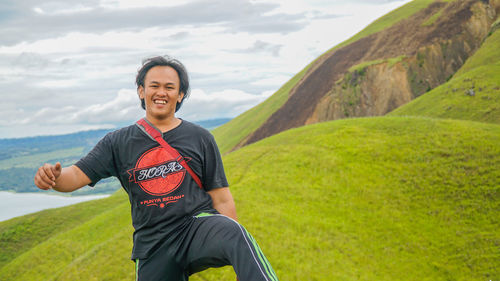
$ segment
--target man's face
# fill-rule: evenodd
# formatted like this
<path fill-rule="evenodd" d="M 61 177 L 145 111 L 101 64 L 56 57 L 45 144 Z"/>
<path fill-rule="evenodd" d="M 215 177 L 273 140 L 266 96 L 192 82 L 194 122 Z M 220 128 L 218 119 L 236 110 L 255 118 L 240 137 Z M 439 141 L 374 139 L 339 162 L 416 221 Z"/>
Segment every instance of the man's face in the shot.
<path fill-rule="evenodd" d="M 176 107 L 177 103 L 182 101 L 185 93 L 180 93 L 180 81 L 176 70 L 168 66 L 155 66 L 148 71 L 145 77 L 144 83 L 144 87 L 139 87 L 139 97 L 145 101 L 146 109 L 146 116 L 153 119 L 162 120 L 174 117 Z"/>

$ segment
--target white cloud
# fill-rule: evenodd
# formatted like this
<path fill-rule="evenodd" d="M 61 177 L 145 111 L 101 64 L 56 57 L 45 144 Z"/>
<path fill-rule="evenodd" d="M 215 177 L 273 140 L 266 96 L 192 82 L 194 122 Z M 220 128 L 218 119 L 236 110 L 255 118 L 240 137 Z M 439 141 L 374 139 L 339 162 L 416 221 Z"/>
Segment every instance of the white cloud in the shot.
<path fill-rule="evenodd" d="M 170 7 L 187 4 L 191 1 L 187 0 L 166 1 L 150 0 L 143 0 L 139 1 L 135 0 L 102 0 L 99 5 L 104 8 L 115 9 L 129 9 L 145 7 Z"/>
<path fill-rule="evenodd" d="M 40 6 L 34 7 L 33 9 L 36 13 L 44 15 L 49 15 L 70 14 L 93 11 L 92 7 L 85 6 L 80 4 L 68 6 L 64 6 L 60 7 L 61 3 L 53 4 L 55 3 L 45 3 Z"/>
<path fill-rule="evenodd" d="M 76 79 L 70 79 L 66 80 L 46 80 L 39 83 L 38 84 L 37 86 L 53 89 L 62 88 L 68 88 L 73 87 L 78 85 L 78 80 Z"/>
<path fill-rule="evenodd" d="M 288 81 L 291 77 L 284 75 L 272 75 L 274 76 L 264 78 L 256 81 L 252 82 L 252 84 L 257 85 L 271 86 L 278 85 L 282 85 Z"/>
<path fill-rule="evenodd" d="M 125 120 L 135 120 L 140 118 L 144 113 L 142 108 L 140 108 L 139 98 L 134 90 L 123 89 L 118 92 L 116 97 L 112 100 L 106 103 L 100 104 L 95 104 L 78 111 L 71 116 L 72 121 L 82 123 L 85 121 L 91 123 L 100 123 L 103 119 L 107 122 L 121 122 Z"/>
<path fill-rule="evenodd" d="M 197 121 L 200 120 L 211 119 L 225 117 L 234 117 L 240 114 L 266 99 L 269 95 L 269 92 L 264 92 L 259 95 L 250 94 L 240 90 L 232 89 L 228 89 L 223 91 L 211 93 L 209 94 L 200 89 L 194 89 L 191 93 L 190 97 L 185 101 L 178 113 L 180 117 Z"/>
<path fill-rule="evenodd" d="M 142 117 L 144 112 L 140 105 L 139 99 L 135 91 L 126 89 L 122 89 L 116 94 L 115 98 L 107 102 L 91 104 L 86 106 L 78 106 L 72 105 L 61 107 L 45 107 L 40 109 L 31 116 L 27 116 L 26 111 L 21 109 L 14 110 L 8 113 L 10 120 L 0 123 L 3 126 L 16 126 L 20 125 L 35 126 L 64 126 L 68 127 L 73 124 L 77 127 L 82 128 L 86 126 L 96 127 L 100 127 L 100 124 L 120 123 L 125 121 L 132 122 Z M 108 124 L 104 127 L 110 127 Z"/>

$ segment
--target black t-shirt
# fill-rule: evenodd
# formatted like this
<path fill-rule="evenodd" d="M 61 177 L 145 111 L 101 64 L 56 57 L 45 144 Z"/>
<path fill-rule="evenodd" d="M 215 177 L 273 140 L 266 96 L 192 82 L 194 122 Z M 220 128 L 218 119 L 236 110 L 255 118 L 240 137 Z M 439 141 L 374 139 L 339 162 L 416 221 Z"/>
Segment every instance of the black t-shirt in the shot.
<path fill-rule="evenodd" d="M 211 199 L 207 192 L 215 188 L 228 186 L 220 154 L 213 136 L 206 130 L 195 124 L 183 120 L 179 126 L 163 134 L 163 138 L 184 157 L 192 170 L 198 175 L 203 185 L 203 190 L 199 187 L 189 173 L 154 140 L 135 124 L 107 134 L 87 155 L 75 164 L 92 180 L 91 187 L 101 179 L 113 176 L 117 177 L 128 194 L 131 206 L 132 222 L 135 230 L 133 239 L 135 244 L 132 253 L 132 259 L 145 258 L 170 236 L 174 235 L 182 229 L 186 217 L 193 216 L 202 211 L 215 212 Z"/>

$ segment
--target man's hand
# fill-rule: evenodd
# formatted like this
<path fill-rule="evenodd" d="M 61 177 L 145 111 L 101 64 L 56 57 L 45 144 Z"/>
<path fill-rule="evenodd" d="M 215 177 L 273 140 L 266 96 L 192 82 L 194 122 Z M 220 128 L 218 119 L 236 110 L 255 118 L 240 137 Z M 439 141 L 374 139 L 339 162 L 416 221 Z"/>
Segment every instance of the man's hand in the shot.
<path fill-rule="evenodd" d="M 229 217 L 237 221 L 236 210 L 234 200 L 230 191 L 228 187 L 224 187 L 220 188 L 216 188 L 207 192 L 212 197 L 213 207 L 221 214 Z"/>
<path fill-rule="evenodd" d="M 54 165 L 47 163 L 44 164 L 44 165 L 39 168 L 34 178 L 34 182 L 37 187 L 44 190 L 47 190 L 51 188 L 55 187 L 57 178 L 61 175 L 62 168 L 60 163 L 58 162 Z"/>
<path fill-rule="evenodd" d="M 91 183 L 91 181 L 85 173 L 81 171 L 78 167 L 74 165 L 67 167 L 62 168 L 61 164 L 58 161 L 55 165 L 49 164 L 45 164 L 39 168 L 34 178 L 35 185 L 41 189 L 46 190 L 51 189 L 61 192 L 71 192 Z"/>

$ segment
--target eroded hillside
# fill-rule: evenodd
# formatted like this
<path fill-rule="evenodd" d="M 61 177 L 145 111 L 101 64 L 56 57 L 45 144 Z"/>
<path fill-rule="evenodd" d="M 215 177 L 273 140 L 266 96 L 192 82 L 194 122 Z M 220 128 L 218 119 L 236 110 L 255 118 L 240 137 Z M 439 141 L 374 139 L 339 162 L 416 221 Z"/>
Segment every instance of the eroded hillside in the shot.
<path fill-rule="evenodd" d="M 465 1 L 437 1 L 409 17 L 386 29 L 363 38 L 341 48 L 336 49 L 320 57 L 290 92 L 288 100 L 261 126 L 237 146 L 249 144 L 287 129 L 313 123 L 350 117 L 383 115 L 447 81 L 481 45 L 496 19 L 500 8 L 500 1 L 463 0 Z"/>

